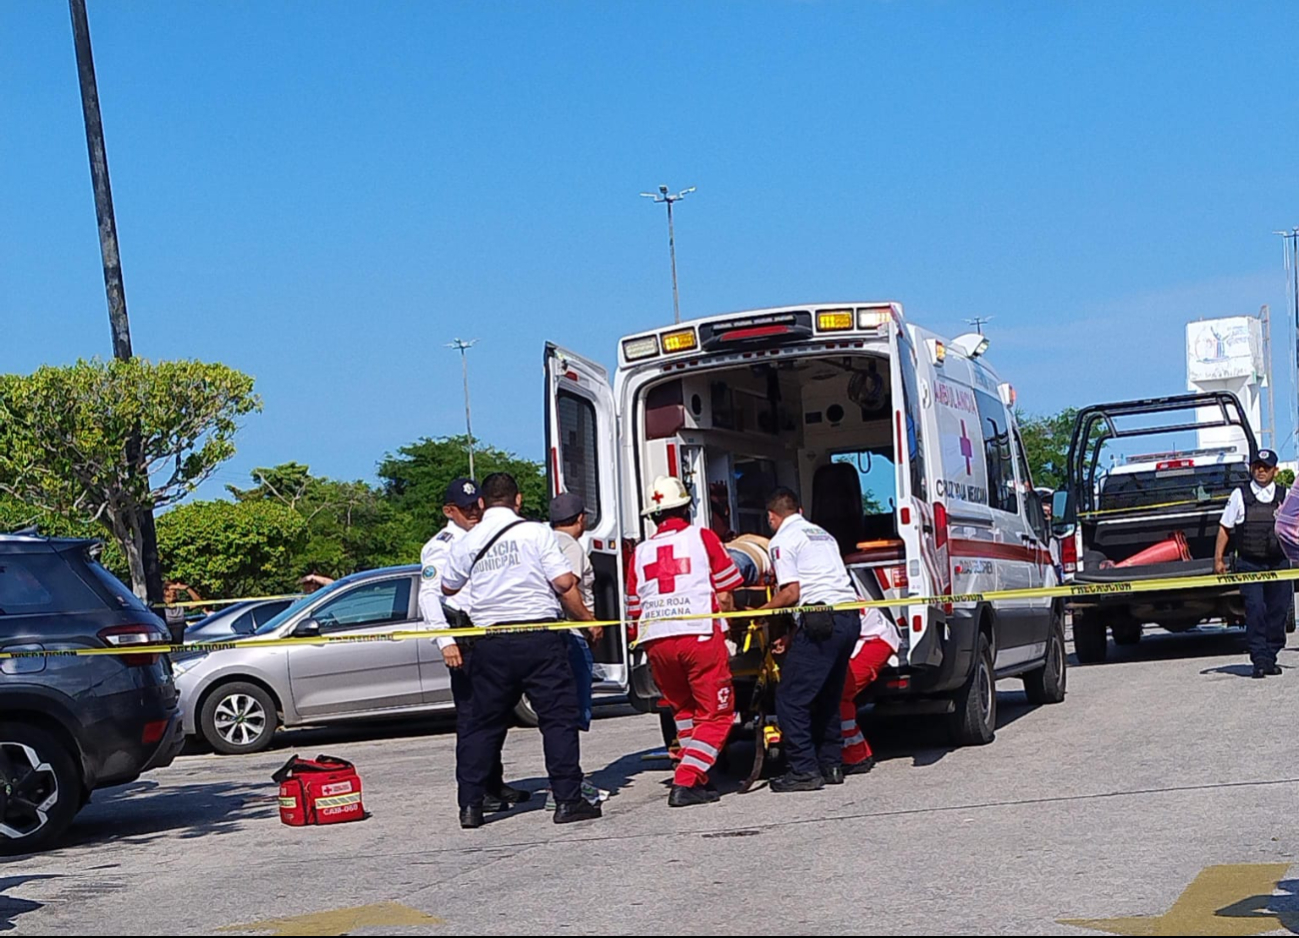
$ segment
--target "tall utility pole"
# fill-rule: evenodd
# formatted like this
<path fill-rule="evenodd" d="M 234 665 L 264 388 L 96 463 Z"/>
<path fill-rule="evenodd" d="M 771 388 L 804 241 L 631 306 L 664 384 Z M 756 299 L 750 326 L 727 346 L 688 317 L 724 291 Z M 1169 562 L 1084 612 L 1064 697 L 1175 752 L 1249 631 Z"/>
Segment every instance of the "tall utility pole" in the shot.
<path fill-rule="evenodd" d="M 132 358 L 132 348 L 100 107 L 85 0 L 69 0 L 84 119 L 97 218 L 114 356 L 123 361 Z M 145 571 L 145 599 L 158 605 L 165 600 L 152 507 L 142 506 L 135 510 L 135 519 Z M 130 472 L 142 465 L 140 439 L 138 433 L 129 436 L 125 455 Z"/>
<path fill-rule="evenodd" d="M 467 363 L 467 350 L 476 345 L 477 339 L 466 341 L 457 338 L 452 342 L 447 344 L 448 348 L 459 350 L 462 357 L 462 366 L 466 419 L 466 431 L 468 440 L 469 472 L 470 477 L 476 479 L 474 460 L 474 439 L 472 434 L 470 398 Z"/>
<path fill-rule="evenodd" d="M 673 204 L 697 190 L 693 186 L 674 194 L 670 193 L 669 187 L 665 184 L 660 184 L 658 193 L 641 193 L 642 197 L 650 198 L 657 204 L 666 204 L 669 233 L 669 240 L 674 303 L 674 322 L 681 323 L 677 274 L 675 255 L 675 246 L 673 216 Z"/>
<path fill-rule="evenodd" d="M 1295 364 L 1295 379 L 1299 382 L 1299 226 L 1287 231 L 1274 232 L 1285 240 L 1284 261 L 1290 275 L 1289 280 L 1292 308 L 1292 320 L 1296 329 Z M 1299 434 L 1299 395 L 1293 387 L 1291 397 L 1296 403 L 1291 412 L 1295 422 L 1294 434 Z"/>
<path fill-rule="evenodd" d="M 1263 326 L 1264 355 L 1266 374 L 1266 384 L 1268 391 L 1268 411 L 1267 424 L 1262 434 L 1264 445 L 1273 450 L 1277 449 L 1275 426 L 1275 388 L 1273 372 L 1270 305 L 1264 304 L 1259 311 Z"/>
<path fill-rule="evenodd" d="M 87 139 L 114 353 L 116 359 L 127 360 L 133 356 L 105 145 L 85 0 L 69 0 Z"/>

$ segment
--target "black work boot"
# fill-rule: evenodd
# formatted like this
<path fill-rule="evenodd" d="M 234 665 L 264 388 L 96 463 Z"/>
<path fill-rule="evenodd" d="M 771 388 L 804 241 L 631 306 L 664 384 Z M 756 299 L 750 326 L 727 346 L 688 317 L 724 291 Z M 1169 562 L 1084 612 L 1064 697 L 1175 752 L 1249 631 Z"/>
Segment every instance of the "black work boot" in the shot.
<path fill-rule="evenodd" d="M 778 793 L 816 791 L 825 788 L 825 780 L 820 773 L 800 773 L 791 770 L 784 775 L 773 779 L 770 784 L 771 791 Z"/>
<path fill-rule="evenodd" d="M 554 823 L 563 824 L 597 819 L 602 817 L 602 806 L 598 803 L 593 804 L 583 799 L 576 802 L 560 803 L 554 813 Z"/>
<path fill-rule="evenodd" d="M 669 807 L 682 807 L 715 803 L 720 800 L 720 795 L 716 790 L 704 785 L 692 786 L 674 785 L 671 790 L 668 801 Z"/>
<path fill-rule="evenodd" d="M 485 822 L 483 806 L 481 804 L 461 807 L 459 815 L 461 829 L 475 829 L 481 827 Z"/>

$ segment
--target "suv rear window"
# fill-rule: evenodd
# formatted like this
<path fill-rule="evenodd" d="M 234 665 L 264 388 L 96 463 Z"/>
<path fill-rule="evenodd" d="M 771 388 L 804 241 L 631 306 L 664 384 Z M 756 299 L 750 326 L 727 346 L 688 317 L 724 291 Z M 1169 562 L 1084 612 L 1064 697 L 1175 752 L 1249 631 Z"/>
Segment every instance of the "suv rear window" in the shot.
<path fill-rule="evenodd" d="M 149 611 L 147 606 L 126 586 L 98 562 L 87 560 L 86 566 L 94 576 L 99 585 L 108 591 L 108 596 L 119 608 L 132 609 L 138 611 Z"/>
<path fill-rule="evenodd" d="M 0 554 L 0 616 L 81 612 L 103 610 L 105 603 L 92 588 L 76 574 L 67 558 L 55 552 L 25 554 Z"/>

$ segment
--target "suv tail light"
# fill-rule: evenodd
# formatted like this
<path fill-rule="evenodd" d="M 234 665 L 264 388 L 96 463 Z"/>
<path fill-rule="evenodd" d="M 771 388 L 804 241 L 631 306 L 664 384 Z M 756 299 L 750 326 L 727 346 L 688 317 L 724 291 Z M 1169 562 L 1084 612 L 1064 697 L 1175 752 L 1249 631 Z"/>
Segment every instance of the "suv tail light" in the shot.
<path fill-rule="evenodd" d="M 168 636 L 156 626 L 145 624 L 134 624 L 105 628 L 98 633 L 98 637 L 109 647 L 120 648 L 128 648 L 134 646 L 155 646 L 168 644 Z M 151 666 L 157 663 L 160 657 L 160 653 L 145 653 L 143 654 L 125 654 L 120 656 L 123 663 L 129 667 Z"/>

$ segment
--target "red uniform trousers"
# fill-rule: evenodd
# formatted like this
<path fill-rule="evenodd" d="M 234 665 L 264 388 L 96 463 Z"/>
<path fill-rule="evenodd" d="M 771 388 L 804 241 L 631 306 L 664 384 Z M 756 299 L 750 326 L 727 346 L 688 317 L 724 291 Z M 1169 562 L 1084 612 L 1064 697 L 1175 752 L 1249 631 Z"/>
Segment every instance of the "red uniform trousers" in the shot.
<path fill-rule="evenodd" d="M 872 751 L 858 723 L 856 697 L 875 680 L 894 652 L 887 642 L 878 638 L 868 638 L 863 641 L 862 647 L 850 661 L 849 671 L 840 705 L 843 742 L 843 765 L 848 766 L 862 763 L 872 756 Z"/>
<path fill-rule="evenodd" d="M 729 652 L 722 633 L 719 629 L 711 636 L 686 635 L 665 637 L 648 642 L 645 647 L 655 682 L 672 710 L 681 747 L 681 756 L 675 771 L 674 784 L 689 787 L 704 783 L 730 733 L 734 716 L 734 696 L 729 665 Z"/>

